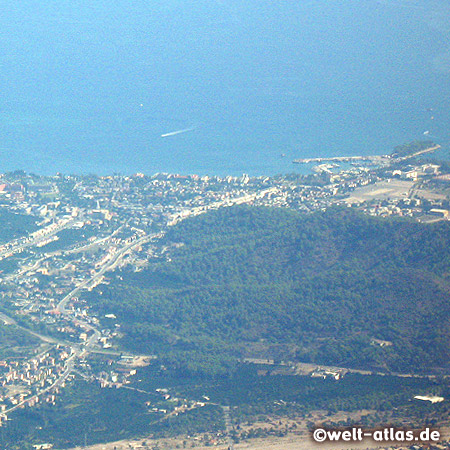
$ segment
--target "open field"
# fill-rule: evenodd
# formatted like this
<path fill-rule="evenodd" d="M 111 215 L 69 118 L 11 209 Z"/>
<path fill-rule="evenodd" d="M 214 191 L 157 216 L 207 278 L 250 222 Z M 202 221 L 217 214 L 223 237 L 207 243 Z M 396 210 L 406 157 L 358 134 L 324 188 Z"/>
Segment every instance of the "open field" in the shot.
<path fill-rule="evenodd" d="M 408 197 L 410 191 L 414 185 L 414 181 L 400 180 L 384 180 L 371 185 L 358 188 L 354 190 L 346 200 L 346 202 L 350 204 L 373 200 L 400 199 Z"/>
<path fill-rule="evenodd" d="M 241 424 L 240 430 L 245 431 L 251 428 L 256 429 L 270 429 L 289 430 L 284 437 L 270 436 L 259 438 L 247 439 L 233 445 L 233 450 L 308 450 L 312 449 L 329 450 L 371 450 L 408 448 L 406 444 L 381 443 L 366 439 L 361 442 L 332 442 L 318 443 L 314 442 L 307 427 L 307 421 L 313 421 L 319 428 L 324 418 L 325 411 L 318 411 L 311 413 L 307 420 L 303 418 L 294 419 L 280 418 L 267 419 L 263 422 L 256 422 L 250 425 Z M 207 450 L 213 448 L 220 450 L 229 450 L 228 443 L 223 436 L 216 441 L 214 435 L 207 435 L 210 440 L 206 445 L 204 435 L 196 436 L 181 436 L 177 438 L 160 439 L 156 440 L 143 438 L 138 440 L 123 440 L 114 442 L 83 447 L 77 447 L 69 450 L 128 450 L 132 449 L 141 450 L 165 450 L 184 449 Z M 375 411 L 363 410 L 350 413 L 340 411 L 331 416 L 327 415 L 327 419 L 335 421 L 350 419 L 358 422 L 365 415 L 375 413 Z M 446 441 L 450 438 L 450 427 L 444 426 L 439 429 L 441 436 L 441 440 Z"/>
<path fill-rule="evenodd" d="M 376 443 L 370 440 L 359 442 L 315 443 L 309 436 L 303 436 L 289 435 L 285 437 L 271 437 L 259 439 L 253 439 L 243 442 L 234 445 L 234 450 L 309 450 L 313 449 L 324 450 L 374 450 L 408 448 L 404 445 L 394 445 L 391 443 Z M 180 439 L 171 439 L 154 441 L 147 439 L 148 440 L 130 441 L 122 441 L 85 447 L 79 447 L 70 450 L 128 450 L 132 449 L 141 450 L 148 450 L 156 448 L 160 450 L 169 450 L 187 448 L 193 448 L 196 450 L 209 450 L 213 448 L 217 450 L 229 450 L 226 443 L 210 446 L 212 445 L 205 446 L 189 439 L 183 441 Z M 142 446 L 142 442 L 146 442 L 147 446 Z M 182 442 L 186 442 L 185 448 Z"/>

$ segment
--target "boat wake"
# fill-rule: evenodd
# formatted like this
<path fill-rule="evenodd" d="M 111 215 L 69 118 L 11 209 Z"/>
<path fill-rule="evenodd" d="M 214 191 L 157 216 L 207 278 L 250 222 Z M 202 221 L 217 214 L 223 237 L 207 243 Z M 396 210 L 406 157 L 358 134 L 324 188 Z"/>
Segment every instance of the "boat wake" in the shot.
<path fill-rule="evenodd" d="M 198 127 L 190 127 L 192 128 L 183 129 L 174 131 L 167 133 L 161 135 L 161 138 L 164 138 L 173 136 L 185 133 L 192 131 L 193 131 Z"/>

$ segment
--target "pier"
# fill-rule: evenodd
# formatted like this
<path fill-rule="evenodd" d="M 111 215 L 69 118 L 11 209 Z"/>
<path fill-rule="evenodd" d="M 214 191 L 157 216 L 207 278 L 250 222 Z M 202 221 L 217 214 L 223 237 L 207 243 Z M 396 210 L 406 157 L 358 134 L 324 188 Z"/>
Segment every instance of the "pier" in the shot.
<path fill-rule="evenodd" d="M 380 162 L 381 160 L 390 159 L 390 156 L 386 155 L 374 155 L 370 156 L 347 156 L 325 157 L 307 158 L 297 159 L 293 160 L 293 163 L 298 164 L 318 163 L 327 162 L 342 162 L 365 161 L 376 161 Z"/>

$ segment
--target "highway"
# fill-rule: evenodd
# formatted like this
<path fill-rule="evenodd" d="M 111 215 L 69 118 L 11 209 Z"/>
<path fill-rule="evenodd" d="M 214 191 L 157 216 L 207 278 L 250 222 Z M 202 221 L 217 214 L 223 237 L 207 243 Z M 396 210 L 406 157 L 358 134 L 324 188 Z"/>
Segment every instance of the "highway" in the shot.
<path fill-rule="evenodd" d="M 67 359 L 64 372 L 61 375 L 54 383 L 47 387 L 41 390 L 32 396 L 25 399 L 21 402 L 14 406 L 4 411 L 2 414 L 7 414 L 21 407 L 30 402 L 32 402 L 42 395 L 61 385 L 69 376 L 73 370 L 75 363 L 76 353 L 74 353 Z"/>
<path fill-rule="evenodd" d="M 78 323 L 82 325 L 84 328 L 93 332 L 84 345 L 64 343 L 55 339 L 39 335 L 29 330 L 25 329 L 26 331 L 39 337 L 47 342 L 56 343 L 61 343 L 71 346 L 72 352 L 71 356 L 66 360 L 64 372 L 60 376 L 53 384 L 37 393 L 33 396 L 4 412 L 7 413 L 12 411 L 59 386 L 65 381 L 74 370 L 76 361 L 91 352 L 101 336 L 101 332 L 88 322 L 77 319 Z M 58 304 L 56 309 L 63 315 L 70 318 L 71 313 L 66 308 L 67 303 L 80 291 L 103 275 L 106 271 L 114 269 L 122 257 L 130 250 L 134 247 L 154 238 L 156 235 L 146 235 L 126 245 L 114 255 L 113 259 L 94 275 L 90 278 L 84 281 L 63 298 Z M 1 313 L 0 318 L 6 322 L 17 325 L 13 319 Z"/>
<path fill-rule="evenodd" d="M 64 252 L 64 254 L 71 254 L 86 251 L 93 248 L 106 242 L 113 237 L 120 231 L 121 231 L 126 224 L 122 225 L 118 228 L 111 234 L 103 238 L 98 239 L 95 241 L 90 243 L 75 247 L 71 249 Z"/>
<path fill-rule="evenodd" d="M 101 332 L 90 323 L 77 318 L 77 322 L 87 330 L 92 331 L 92 335 L 88 339 L 84 345 L 70 343 L 40 334 L 26 328 L 18 324 L 16 320 L 3 313 L 0 313 L 0 318 L 6 325 L 13 325 L 23 330 L 47 343 L 67 345 L 71 347 L 72 352 L 69 358 L 65 361 L 64 370 L 55 382 L 14 406 L 3 412 L 3 414 L 7 414 L 35 400 L 39 397 L 49 392 L 53 389 L 63 384 L 74 370 L 75 366 L 77 360 L 92 352 L 102 352 L 102 349 L 94 349 L 95 346 L 101 336 Z M 122 258 L 133 248 L 161 235 L 159 234 L 146 235 L 129 243 L 115 253 L 110 261 L 103 266 L 100 270 L 91 277 L 82 282 L 65 296 L 59 303 L 56 308 L 62 315 L 71 318 L 71 311 L 67 311 L 66 304 L 83 289 L 100 279 L 108 270 L 114 270 Z M 35 263 L 32 267 L 21 272 L 22 274 L 36 267 L 43 260 L 41 259 Z M 110 236 L 114 235 L 118 230 Z"/>
<path fill-rule="evenodd" d="M 149 241 L 154 238 L 160 236 L 159 232 L 158 234 L 148 235 L 142 237 L 128 244 L 114 254 L 112 259 L 107 263 L 95 274 L 90 278 L 84 281 L 78 286 L 65 296 L 59 303 L 56 308 L 61 314 L 68 316 L 70 314 L 68 310 L 67 312 L 66 306 L 70 299 L 78 294 L 81 290 L 85 288 L 91 284 L 99 280 L 106 272 L 110 270 L 114 270 L 117 265 L 122 257 L 130 250 L 135 247 Z"/>
<path fill-rule="evenodd" d="M 73 219 L 56 227 L 47 233 L 40 235 L 36 235 L 37 231 L 33 233 L 27 237 L 23 237 L 10 242 L 10 243 L 3 245 L 3 247 L 7 246 L 11 246 L 4 249 L 0 251 L 0 260 L 8 257 L 15 253 L 20 253 L 29 247 L 35 246 L 41 242 L 46 240 L 50 237 L 58 233 L 71 225 L 76 221 Z"/>
<path fill-rule="evenodd" d="M 30 334 L 47 343 L 54 344 L 68 345 L 69 344 L 65 341 L 48 336 L 40 334 L 18 324 L 16 320 L 7 315 L 3 313 L 0 313 L 0 318 L 4 323 L 6 325 L 13 325 L 22 330 Z"/>
<path fill-rule="evenodd" d="M 15 326 L 19 328 L 49 344 L 59 344 L 71 347 L 71 354 L 64 363 L 64 370 L 52 384 L 38 391 L 30 397 L 28 397 L 19 403 L 4 411 L 3 414 L 7 414 L 32 402 L 41 396 L 62 385 L 75 370 L 76 362 L 90 353 L 100 353 L 120 355 L 119 352 L 104 350 L 96 346 L 102 334 L 92 323 L 77 317 L 74 311 L 67 309 L 68 303 L 84 289 L 99 281 L 107 271 L 114 270 L 125 255 L 136 247 L 163 236 L 165 232 L 161 232 L 142 236 L 128 243 L 114 253 L 109 260 L 105 261 L 101 269 L 80 283 L 61 299 L 55 308 L 60 314 L 70 320 L 76 320 L 78 325 L 92 333 L 85 343 L 73 343 L 40 334 L 18 324 L 16 320 L 1 312 L 0 319 L 6 324 Z M 16 252 L 21 251 L 26 247 L 30 247 L 67 227 L 71 223 L 65 223 L 48 234 L 19 245 L 13 245 L 7 252 Z M 22 269 L 11 278 L 16 278 L 32 270 L 36 270 L 43 261 L 52 255 L 47 255 L 35 262 L 32 266 Z M 115 235 L 123 227 L 120 227 L 109 236 L 86 246 L 102 244 Z M 190 215 L 204 211 L 190 211 Z M 0 251 L 0 259 L 2 254 Z"/>

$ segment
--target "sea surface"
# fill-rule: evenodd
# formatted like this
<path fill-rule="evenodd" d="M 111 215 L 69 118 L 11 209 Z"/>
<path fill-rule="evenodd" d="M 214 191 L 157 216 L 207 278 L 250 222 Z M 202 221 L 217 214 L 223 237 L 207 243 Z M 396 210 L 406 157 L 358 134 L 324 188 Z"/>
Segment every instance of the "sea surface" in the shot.
<path fill-rule="evenodd" d="M 450 6 L 448 1 L 436 0 L 116 0 L 2 0 L 0 7 L 0 172 L 18 169 L 41 174 L 68 173 L 152 173 L 161 172 L 231 175 L 268 175 L 303 170 L 292 163 L 293 158 L 388 153 L 397 145 L 417 139 L 430 138 L 444 146 L 444 154 L 450 147 Z"/>

